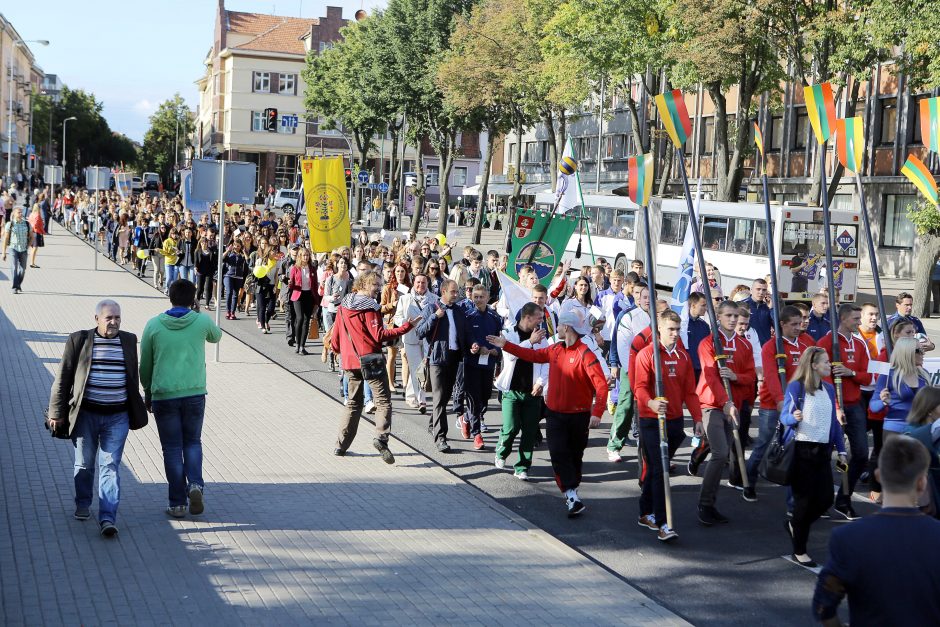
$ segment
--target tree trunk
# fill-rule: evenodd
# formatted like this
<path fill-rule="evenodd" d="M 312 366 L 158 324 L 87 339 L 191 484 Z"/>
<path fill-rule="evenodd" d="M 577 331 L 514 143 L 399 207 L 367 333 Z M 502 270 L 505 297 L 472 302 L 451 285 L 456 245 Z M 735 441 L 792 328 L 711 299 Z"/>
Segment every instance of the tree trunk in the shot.
<path fill-rule="evenodd" d="M 667 145 L 664 167 L 661 174 L 657 195 L 661 197 L 664 196 L 671 176 L 675 159 L 675 150 L 670 140 L 663 142 Z M 658 146 L 659 142 L 651 142 L 654 146 Z M 655 162 L 655 154 L 654 156 L 654 164 Z"/>
<path fill-rule="evenodd" d="M 641 154 L 645 153 L 645 148 L 640 128 L 640 121 L 638 113 L 637 104 L 632 97 L 632 84 L 628 84 L 626 95 L 626 102 L 629 114 L 631 125 L 631 133 L 634 141 L 635 153 Z"/>
<path fill-rule="evenodd" d="M 366 168 L 368 157 L 368 149 L 373 132 L 367 131 L 361 132 L 357 131 L 354 134 L 354 140 L 359 153 L 358 166 L 361 171 Z M 354 187 L 355 219 L 358 221 L 362 220 L 361 191 L 358 180 L 353 180 L 352 183 Z"/>
<path fill-rule="evenodd" d="M 492 155 L 497 133 L 495 125 L 487 125 L 487 132 L 488 136 L 486 157 L 484 161 L 478 199 L 478 204 L 472 239 L 472 244 L 480 244 L 482 233 L 482 227 L 488 208 L 488 185 L 491 171 Z"/>
<path fill-rule="evenodd" d="M 449 175 L 453 167 L 456 149 L 456 130 L 447 130 L 444 145 L 444 150 L 440 160 L 440 202 L 438 224 L 438 232 L 442 234 L 446 235 L 447 231 L 447 223 L 449 211 L 449 200 L 450 196 L 449 183 Z"/>
<path fill-rule="evenodd" d="M 517 140 L 517 149 L 513 165 L 515 172 L 515 178 L 512 196 L 510 199 L 510 206 L 513 207 L 519 204 L 521 194 L 522 186 L 520 181 L 521 177 L 521 173 L 522 151 L 523 147 L 522 140 L 523 124 L 521 112 L 517 111 L 516 118 L 515 132 Z"/>
<path fill-rule="evenodd" d="M 415 201 L 415 205 L 411 220 L 410 232 L 416 239 L 418 230 L 424 210 L 425 200 L 425 181 L 423 157 L 421 150 L 421 140 L 419 137 L 416 141 L 416 166 L 415 170 L 416 176 Z"/>
<path fill-rule="evenodd" d="M 566 111 L 565 107 L 559 107 L 554 114 L 558 121 L 558 127 L 555 136 L 555 160 L 554 169 L 558 170 L 558 163 L 560 158 L 563 154 L 568 142 L 567 132 Z"/>
<path fill-rule="evenodd" d="M 921 317 L 929 317 L 931 292 L 930 294 L 931 279 L 934 266 L 940 254 L 940 236 L 929 234 L 919 238 L 915 244 L 918 251 L 915 267 L 915 282 L 913 295 L 914 309 L 914 315 Z"/>
<path fill-rule="evenodd" d="M 716 181 L 718 200 L 729 201 L 728 194 L 728 148 L 727 102 L 720 83 L 709 83 L 706 88 L 715 108 L 714 119 L 714 147 L 712 157 L 712 174 Z M 734 199 L 738 198 L 735 193 Z"/>
<path fill-rule="evenodd" d="M 389 163 L 389 178 L 388 183 L 389 187 L 386 195 L 385 202 L 386 206 L 397 197 L 397 183 L 399 179 L 397 167 L 398 167 L 398 154 L 399 140 L 401 127 L 398 125 L 393 125 L 388 128 L 392 133 L 392 138 L 391 155 Z"/>
<path fill-rule="evenodd" d="M 557 182 L 558 170 L 558 152 L 555 144 L 556 140 L 556 135 L 554 125 L 554 116 L 550 107 L 543 111 L 542 120 L 548 136 L 547 143 L 549 151 L 550 171 L 551 188 L 554 193 Z"/>

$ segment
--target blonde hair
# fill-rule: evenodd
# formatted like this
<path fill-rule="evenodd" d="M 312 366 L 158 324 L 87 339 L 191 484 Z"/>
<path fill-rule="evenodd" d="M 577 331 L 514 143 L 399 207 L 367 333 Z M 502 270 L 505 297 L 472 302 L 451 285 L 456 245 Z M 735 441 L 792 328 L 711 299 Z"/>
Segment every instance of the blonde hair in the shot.
<path fill-rule="evenodd" d="M 928 380 L 928 374 L 922 367 L 918 367 L 915 362 L 915 356 L 916 352 L 919 348 L 918 342 L 913 338 L 898 338 L 892 351 L 890 360 L 891 376 L 891 382 L 895 389 L 898 389 L 900 384 L 903 379 L 911 377 L 921 377 Z"/>
<path fill-rule="evenodd" d="M 819 355 L 826 355 L 826 351 L 818 346 L 814 346 L 806 349 L 800 358 L 797 368 L 790 381 L 798 381 L 802 383 L 805 391 L 812 393 L 821 388 L 821 377 L 813 368 L 814 363 Z"/>
<path fill-rule="evenodd" d="M 910 411 L 907 418 L 907 423 L 913 426 L 921 426 L 932 422 L 931 417 L 932 412 L 938 407 L 940 407 L 940 388 L 933 386 L 925 386 L 918 391 L 913 400 Z"/>

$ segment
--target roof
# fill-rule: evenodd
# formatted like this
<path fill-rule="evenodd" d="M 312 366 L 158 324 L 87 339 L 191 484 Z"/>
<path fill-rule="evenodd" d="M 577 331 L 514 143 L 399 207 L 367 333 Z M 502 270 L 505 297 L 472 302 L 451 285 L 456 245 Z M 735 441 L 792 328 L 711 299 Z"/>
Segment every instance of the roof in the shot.
<path fill-rule="evenodd" d="M 319 19 L 307 19 L 232 11 L 226 11 L 226 31 L 246 35 L 255 35 L 250 41 L 229 47 L 234 49 L 277 52 L 302 55 L 306 54 L 304 43 L 300 38 L 310 30 L 312 25 L 319 24 Z"/>

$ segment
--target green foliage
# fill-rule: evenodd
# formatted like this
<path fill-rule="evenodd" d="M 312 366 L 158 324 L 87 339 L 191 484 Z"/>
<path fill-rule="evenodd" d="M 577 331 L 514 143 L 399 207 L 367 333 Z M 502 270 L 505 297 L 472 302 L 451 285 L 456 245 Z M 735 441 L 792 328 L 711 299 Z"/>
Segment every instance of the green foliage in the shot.
<path fill-rule="evenodd" d="M 162 180 L 168 183 L 172 179 L 174 166 L 177 162 L 176 147 L 179 149 L 178 161 L 183 162 L 183 152 L 187 139 L 194 130 L 193 116 L 180 94 L 176 93 L 173 98 L 164 101 L 150 117 L 150 127 L 145 134 L 141 153 L 140 166 L 142 170 L 156 172 L 160 175 Z"/>
<path fill-rule="evenodd" d="M 908 219 L 914 224 L 916 233 L 920 236 L 940 236 L 940 211 L 936 206 L 921 197 L 916 204 L 908 209 L 907 214 Z"/>

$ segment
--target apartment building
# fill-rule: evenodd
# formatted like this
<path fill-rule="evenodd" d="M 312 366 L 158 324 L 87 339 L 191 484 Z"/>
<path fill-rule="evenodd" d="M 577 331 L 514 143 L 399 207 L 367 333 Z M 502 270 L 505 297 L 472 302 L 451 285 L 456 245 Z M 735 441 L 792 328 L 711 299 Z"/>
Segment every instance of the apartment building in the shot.
<path fill-rule="evenodd" d="M 8 169 L 14 178 L 21 172 L 26 174 L 28 165 L 27 150 L 30 145 L 36 143 L 31 139 L 32 94 L 40 91 L 44 75 L 42 70 L 37 64 L 28 42 L 24 41 L 13 25 L 7 18 L 0 14 L 0 71 L 0 102 L 3 106 L 0 115 L 0 176 L 6 177 Z"/>

